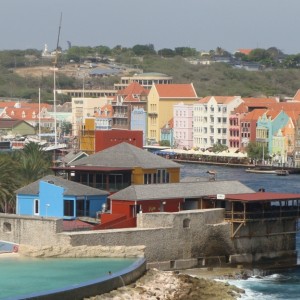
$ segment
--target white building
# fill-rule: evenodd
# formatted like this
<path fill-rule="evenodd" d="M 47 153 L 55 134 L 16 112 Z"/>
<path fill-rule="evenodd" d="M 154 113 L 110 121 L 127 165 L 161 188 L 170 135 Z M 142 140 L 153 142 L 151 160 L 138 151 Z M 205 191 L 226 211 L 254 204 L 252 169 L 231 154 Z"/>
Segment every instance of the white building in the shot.
<path fill-rule="evenodd" d="M 193 146 L 193 105 L 191 104 L 185 104 L 182 102 L 178 104 L 173 106 L 174 111 L 173 124 L 173 131 L 174 145 L 176 148 L 183 149 L 183 148 L 187 149 L 191 149 Z"/>
<path fill-rule="evenodd" d="M 193 135 L 194 147 L 198 147 L 201 149 L 206 149 L 211 147 L 215 144 L 220 144 L 224 145 L 229 146 L 229 118 L 230 114 L 236 107 L 240 105 L 243 101 L 240 96 L 209 96 L 200 100 L 195 104 L 193 106 Z"/>

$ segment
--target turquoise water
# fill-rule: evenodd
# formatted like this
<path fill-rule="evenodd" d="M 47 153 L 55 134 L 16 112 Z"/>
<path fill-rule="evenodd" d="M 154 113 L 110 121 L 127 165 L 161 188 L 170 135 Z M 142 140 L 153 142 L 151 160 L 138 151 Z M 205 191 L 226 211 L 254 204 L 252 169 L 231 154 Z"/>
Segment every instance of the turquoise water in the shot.
<path fill-rule="evenodd" d="M 257 190 L 262 187 L 267 191 L 272 192 L 295 193 L 300 193 L 300 175 L 292 174 L 286 177 L 278 176 L 271 174 L 256 174 L 244 172 L 246 168 L 236 168 L 210 165 L 188 164 L 183 164 L 181 171 L 183 177 L 194 176 L 209 177 L 206 173 L 207 170 L 215 170 L 217 173 L 217 180 L 237 180 L 243 183 L 252 189 Z M 247 292 L 239 299 L 248 300 L 300 300 L 300 266 L 299 268 L 279 273 L 261 277 L 261 278 L 254 277 L 247 280 L 232 280 L 230 283 L 242 288 Z M 298 233 L 297 238 L 298 264 L 300 264 L 300 233 Z"/>
<path fill-rule="evenodd" d="M 109 270 L 113 273 L 119 271 L 128 267 L 136 261 L 136 259 L 119 259 L 87 258 L 51 259 L 9 258 L 0 259 L 0 300 L 5 299 L 9 297 L 50 290 L 69 287 L 73 286 L 108 275 Z"/>

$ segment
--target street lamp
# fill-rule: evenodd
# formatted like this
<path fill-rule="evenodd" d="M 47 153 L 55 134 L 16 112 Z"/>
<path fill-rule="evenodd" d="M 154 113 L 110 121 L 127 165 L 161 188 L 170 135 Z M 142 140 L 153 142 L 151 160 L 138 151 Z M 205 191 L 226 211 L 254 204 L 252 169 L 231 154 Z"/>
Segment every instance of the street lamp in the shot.
<path fill-rule="evenodd" d="M 46 204 L 45 207 L 46 205 L 46 218 L 48 215 L 48 209 L 50 206 L 50 204 Z"/>

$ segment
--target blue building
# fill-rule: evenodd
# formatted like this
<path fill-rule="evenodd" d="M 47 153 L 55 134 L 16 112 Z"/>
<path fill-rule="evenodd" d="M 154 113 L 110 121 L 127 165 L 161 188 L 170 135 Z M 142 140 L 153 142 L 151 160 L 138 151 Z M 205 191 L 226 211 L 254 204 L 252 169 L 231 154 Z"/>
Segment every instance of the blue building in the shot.
<path fill-rule="evenodd" d="M 139 130 L 143 131 L 143 145 L 147 144 L 146 143 L 146 139 L 147 121 L 147 114 L 144 108 L 138 107 L 134 107 L 131 113 L 131 125 L 130 130 Z"/>
<path fill-rule="evenodd" d="M 62 218 L 68 220 L 75 219 L 79 217 L 86 217 L 97 218 L 97 212 L 101 211 L 107 200 L 108 192 L 104 191 L 81 184 L 60 178 L 52 175 L 48 175 L 39 180 L 32 183 L 16 191 L 17 196 L 16 213 L 19 215 Z"/>

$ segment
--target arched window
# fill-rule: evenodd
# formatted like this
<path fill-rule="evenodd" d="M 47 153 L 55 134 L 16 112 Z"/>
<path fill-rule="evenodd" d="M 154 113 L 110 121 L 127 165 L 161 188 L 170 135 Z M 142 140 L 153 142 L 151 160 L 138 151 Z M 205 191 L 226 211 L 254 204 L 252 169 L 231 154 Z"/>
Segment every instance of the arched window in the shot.
<path fill-rule="evenodd" d="M 183 220 L 183 228 L 190 228 L 190 219 L 187 218 Z"/>
<path fill-rule="evenodd" d="M 11 224 L 12 223 L 4 222 L 3 227 L 3 231 L 6 232 L 11 232 L 12 229 L 10 228 L 12 227 Z"/>

